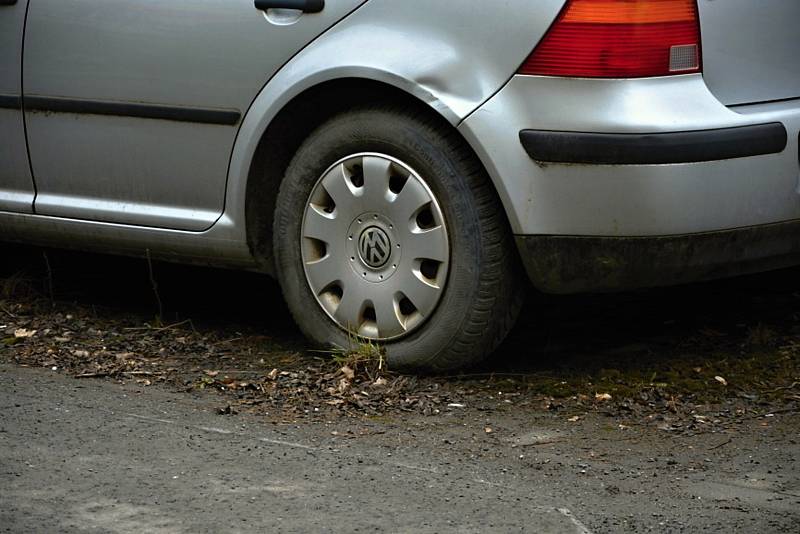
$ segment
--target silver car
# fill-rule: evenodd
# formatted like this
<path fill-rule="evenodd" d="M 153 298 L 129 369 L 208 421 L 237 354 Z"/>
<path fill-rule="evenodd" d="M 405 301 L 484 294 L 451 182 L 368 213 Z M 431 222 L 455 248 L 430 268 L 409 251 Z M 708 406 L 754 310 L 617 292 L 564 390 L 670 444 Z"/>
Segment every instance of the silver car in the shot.
<path fill-rule="evenodd" d="M 4 239 L 262 271 L 276 276 L 298 325 L 313 341 L 345 347 L 358 338 L 379 341 L 393 367 L 436 371 L 466 366 L 490 354 L 512 326 L 524 296 L 526 276 L 540 291 L 559 293 L 614 290 L 678 283 L 800 264 L 800 1 L 791 0 L 193 0 L 0 0 L 0 237 Z"/>

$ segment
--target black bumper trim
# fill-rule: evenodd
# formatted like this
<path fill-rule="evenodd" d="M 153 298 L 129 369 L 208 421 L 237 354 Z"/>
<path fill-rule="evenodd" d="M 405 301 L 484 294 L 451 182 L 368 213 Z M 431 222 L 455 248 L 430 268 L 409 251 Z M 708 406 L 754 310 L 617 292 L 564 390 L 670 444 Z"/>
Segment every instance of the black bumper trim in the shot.
<path fill-rule="evenodd" d="M 728 128 L 677 132 L 655 133 L 597 133 L 539 130 L 523 130 L 518 134 L 523 147 L 531 158 L 540 162 L 591 164 L 666 164 L 699 162 L 755 156 L 783 152 L 787 143 L 787 131 L 781 122 L 770 123 Z"/>
<path fill-rule="evenodd" d="M 672 285 L 752 273 L 800 265 L 800 220 L 728 230 L 685 235 L 640 237 L 609 237 L 530 235 L 516 236 L 517 245 L 530 279 L 537 288 L 545 292 L 563 294 L 589 292 L 603 292 Z"/>

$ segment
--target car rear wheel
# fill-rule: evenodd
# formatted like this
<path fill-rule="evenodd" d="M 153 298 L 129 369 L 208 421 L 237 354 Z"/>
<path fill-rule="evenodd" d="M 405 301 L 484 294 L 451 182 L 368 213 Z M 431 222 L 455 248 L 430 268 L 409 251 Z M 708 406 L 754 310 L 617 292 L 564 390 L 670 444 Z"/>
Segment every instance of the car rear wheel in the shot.
<path fill-rule="evenodd" d="M 382 344 L 392 369 L 442 371 L 470 365 L 489 354 L 509 330 L 522 302 L 520 268 L 501 205 L 480 163 L 451 127 L 425 115 L 384 107 L 366 107 L 338 115 L 319 127 L 301 146 L 289 166 L 278 195 L 273 239 L 279 279 L 292 315 L 306 335 L 317 342 L 347 348 L 359 337 Z"/>

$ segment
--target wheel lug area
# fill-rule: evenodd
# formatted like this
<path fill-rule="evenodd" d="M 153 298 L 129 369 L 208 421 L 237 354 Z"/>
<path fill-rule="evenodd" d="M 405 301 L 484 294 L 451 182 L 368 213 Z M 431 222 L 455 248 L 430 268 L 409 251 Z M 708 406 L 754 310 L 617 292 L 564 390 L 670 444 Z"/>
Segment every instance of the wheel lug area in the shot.
<path fill-rule="evenodd" d="M 385 282 L 397 271 L 397 267 L 400 263 L 402 248 L 400 241 L 400 236 L 396 231 L 394 222 L 380 212 L 368 212 L 355 217 L 348 230 L 345 244 L 352 268 L 360 279 L 377 284 Z"/>

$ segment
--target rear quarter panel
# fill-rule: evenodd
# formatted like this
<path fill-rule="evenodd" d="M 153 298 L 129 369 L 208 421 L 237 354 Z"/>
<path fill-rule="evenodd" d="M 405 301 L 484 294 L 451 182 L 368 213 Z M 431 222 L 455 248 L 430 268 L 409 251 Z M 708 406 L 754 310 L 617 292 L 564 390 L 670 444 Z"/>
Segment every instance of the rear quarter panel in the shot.
<path fill-rule="evenodd" d="M 383 82 L 403 90 L 425 102 L 455 126 L 495 93 L 510 79 L 550 25 L 564 4 L 564 0 L 493 0 L 462 0 L 443 2 L 424 0 L 369 0 L 366 4 L 324 34 L 286 64 L 259 94 L 243 120 L 231 161 L 226 212 L 244 229 L 245 191 L 250 165 L 260 139 L 270 122 L 287 103 L 307 89 L 327 81 L 345 78 L 361 78 Z"/>

